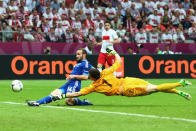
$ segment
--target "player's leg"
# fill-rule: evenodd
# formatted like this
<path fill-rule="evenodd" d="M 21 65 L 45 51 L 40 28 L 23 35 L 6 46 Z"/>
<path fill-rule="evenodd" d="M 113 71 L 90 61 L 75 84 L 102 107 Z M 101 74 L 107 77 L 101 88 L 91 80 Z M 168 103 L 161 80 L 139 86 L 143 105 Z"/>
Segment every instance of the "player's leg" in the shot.
<path fill-rule="evenodd" d="M 174 83 L 167 83 L 159 85 L 154 85 L 149 83 L 146 89 L 147 92 L 150 93 L 161 91 L 161 92 L 174 93 L 179 95 L 189 100 L 191 99 L 191 98 L 190 94 L 189 94 L 185 92 L 174 89 L 174 88 L 183 86 L 184 87 L 188 85 L 191 85 L 191 83 L 185 80 L 181 80 L 180 82 Z"/>
<path fill-rule="evenodd" d="M 70 106 L 79 105 L 94 105 L 86 99 L 83 100 L 83 101 L 77 98 L 66 98 L 65 103 L 66 101 L 66 104 Z M 79 92 L 81 88 L 81 84 L 76 81 L 76 82 L 68 86 L 67 91 L 67 93 Z"/>
<path fill-rule="evenodd" d="M 102 72 L 102 68 L 106 61 L 106 57 L 105 54 L 100 52 L 98 58 L 98 62 L 97 69 L 101 72 Z"/>
<path fill-rule="evenodd" d="M 112 66 L 114 64 L 115 60 L 115 56 L 114 55 L 110 56 L 107 55 L 106 58 L 106 60 L 109 66 Z"/>
<path fill-rule="evenodd" d="M 62 94 L 65 94 L 66 91 L 68 86 L 69 82 L 68 82 L 62 86 L 58 89 L 56 89 L 53 91 L 52 91 L 50 95 L 43 98 L 39 100 L 35 101 L 29 101 L 26 103 L 30 106 L 38 106 L 42 104 L 46 104 L 51 102 L 54 101 L 62 99 Z"/>
<path fill-rule="evenodd" d="M 191 100 L 191 95 L 183 91 L 175 89 L 170 89 L 168 90 L 167 90 L 161 92 L 167 93 L 171 93 L 176 94 L 188 100 Z"/>

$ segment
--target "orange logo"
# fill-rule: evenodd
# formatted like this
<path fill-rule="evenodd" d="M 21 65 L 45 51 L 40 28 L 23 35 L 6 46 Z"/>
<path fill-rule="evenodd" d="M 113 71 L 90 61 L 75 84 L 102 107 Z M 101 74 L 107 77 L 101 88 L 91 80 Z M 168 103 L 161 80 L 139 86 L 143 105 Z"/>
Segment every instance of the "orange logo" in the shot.
<path fill-rule="evenodd" d="M 190 74 L 191 77 L 196 78 L 196 67 L 195 69 L 196 64 L 196 60 L 189 61 L 185 60 L 175 60 L 177 61 L 171 60 L 154 60 L 153 57 L 149 56 L 142 56 L 139 61 L 139 65 L 138 63 L 139 69 L 140 71 L 145 74 L 149 74 L 153 72 L 154 71 L 157 73 L 155 74 L 160 74 L 162 69 L 165 74 L 182 74 L 183 68 L 181 67 L 184 67 L 184 73 L 189 74 Z M 150 62 L 149 63 L 149 68 L 147 69 L 144 68 L 144 61 Z"/>
<path fill-rule="evenodd" d="M 78 62 L 69 60 L 64 63 L 64 62 L 59 60 L 57 61 L 49 61 L 45 60 L 39 61 L 36 60 L 32 61 L 33 60 L 28 61 L 25 57 L 21 56 L 17 56 L 13 58 L 11 62 L 11 68 L 13 72 L 14 73 L 18 75 L 22 75 L 28 72 L 31 75 L 35 74 L 35 67 L 38 67 L 37 73 L 43 75 L 48 74 L 65 74 L 66 76 L 72 72 L 73 67 L 77 64 L 77 63 Z M 18 62 L 22 62 L 22 69 L 17 69 L 16 64 Z M 58 66 L 58 70 L 57 69 Z M 71 66 L 72 68 L 70 68 Z M 58 71 L 58 73 L 56 72 Z"/>

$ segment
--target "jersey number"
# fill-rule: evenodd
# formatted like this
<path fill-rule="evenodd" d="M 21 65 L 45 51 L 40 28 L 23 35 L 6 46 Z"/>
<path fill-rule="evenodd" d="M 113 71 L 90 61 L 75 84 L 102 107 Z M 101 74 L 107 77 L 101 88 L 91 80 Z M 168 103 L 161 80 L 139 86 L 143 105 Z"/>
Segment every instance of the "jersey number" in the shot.
<path fill-rule="evenodd" d="M 103 78 L 103 83 L 107 84 L 108 86 L 112 87 L 112 85 L 105 80 Z"/>

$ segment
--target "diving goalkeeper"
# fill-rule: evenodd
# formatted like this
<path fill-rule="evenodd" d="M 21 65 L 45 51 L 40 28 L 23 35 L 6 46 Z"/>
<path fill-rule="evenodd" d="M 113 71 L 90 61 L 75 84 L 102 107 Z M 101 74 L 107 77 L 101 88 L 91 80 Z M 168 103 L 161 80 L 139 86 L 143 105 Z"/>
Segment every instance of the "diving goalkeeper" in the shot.
<path fill-rule="evenodd" d="M 159 85 L 155 85 L 141 79 L 132 77 L 128 77 L 119 79 L 115 77 L 114 78 L 113 72 L 117 70 L 120 66 L 121 62 L 121 59 L 119 55 L 113 50 L 107 49 L 107 50 L 110 54 L 115 56 L 115 62 L 111 67 L 110 69 L 106 69 L 101 72 L 93 67 L 89 72 L 89 78 L 93 81 L 94 81 L 90 86 L 82 89 L 78 92 L 71 93 L 67 93 L 65 97 L 74 97 L 83 96 L 93 92 L 96 92 L 104 94 L 107 96 L 119 95 L 124 96 L 131 97 L 148 95 L 153 93 L 160 92 L 173 93 L 183 97 L 190 101 L 191 97 L 188 93 L 178 90 L 174 89 L 177 87 L 184 87 L 188 85 L 191 85 L 191 83 L 185 80 L 181 80 L 180 82 L 172 83 L 166 83 Z"/>

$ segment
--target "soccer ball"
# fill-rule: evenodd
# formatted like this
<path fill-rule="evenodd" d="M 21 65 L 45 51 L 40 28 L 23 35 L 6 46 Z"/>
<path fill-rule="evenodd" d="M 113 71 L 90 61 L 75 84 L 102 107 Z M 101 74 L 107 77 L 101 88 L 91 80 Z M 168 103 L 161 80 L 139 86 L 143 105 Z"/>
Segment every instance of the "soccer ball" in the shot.
<path fill-rule="evenodd" d="M 21 81 L 19 80 L 15 80 L 14 81 L 13 80 L 11 84 L 11 88 L 14 92 L 18 92 L 22 91 L 23 87 L 23 85 Z"/>

